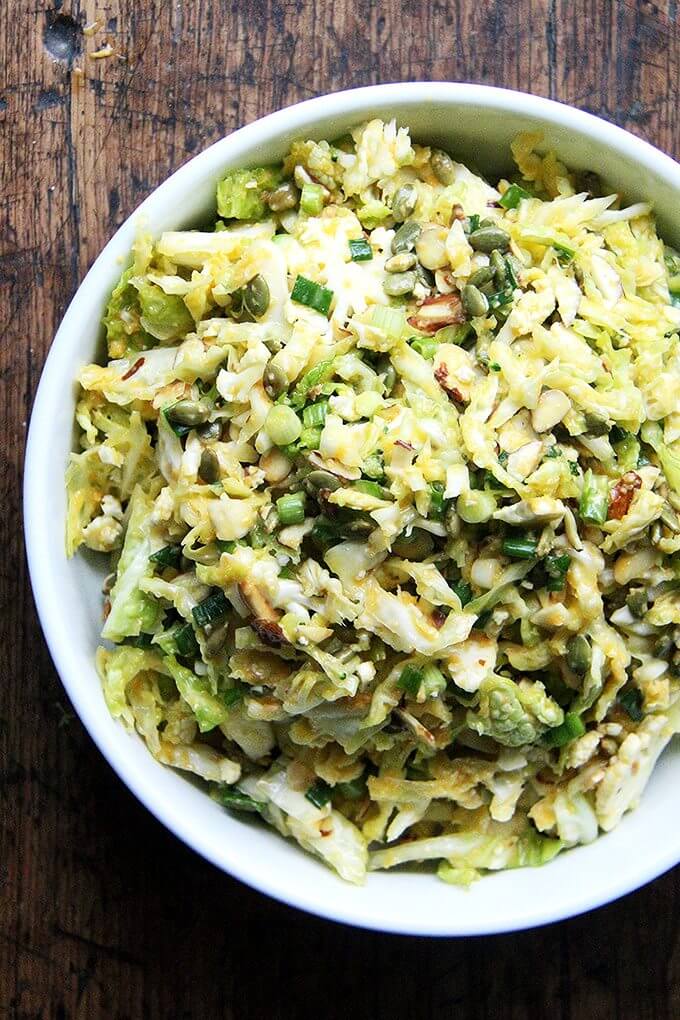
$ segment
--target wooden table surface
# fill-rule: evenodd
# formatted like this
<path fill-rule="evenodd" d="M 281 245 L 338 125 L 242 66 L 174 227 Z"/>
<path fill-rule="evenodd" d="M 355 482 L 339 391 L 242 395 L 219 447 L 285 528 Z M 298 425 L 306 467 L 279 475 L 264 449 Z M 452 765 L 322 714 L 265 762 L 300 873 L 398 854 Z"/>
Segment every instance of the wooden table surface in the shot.
<path fill-rule="evenodd" d="M 496 1020 L 609 1020 L 669 1020 L 680 1017 L 679 871 L 613 905 L 559 925 L 518 935 L 442 942 L 375 935 L 333 925 L 275 904 L 215 870 L 171 837 L 132 797 L 104 762 L 69 707 L 39 632 L 23 558 L 20 489 L 25 428 L 44 357 L 65 306 L 105 241 L 141 200 L 176 167 L 217 138 L 267 112 L 322 92 L 363 84 L 408 79 L 471 80 L 531 91 L 595 112 L 680 157 L 679 93 L 680 41 L 675 2 L 630 4 L 595 0 L 475 0 L 394 3 L 389 0 L 99 0 L 0 2 L 0 371 L 3 469 L 0 598 L 0 1017 L 22 1018 L 302 1018 L 455 1017 Z M 114 55 L 95 59 L 108 43 Z"/>

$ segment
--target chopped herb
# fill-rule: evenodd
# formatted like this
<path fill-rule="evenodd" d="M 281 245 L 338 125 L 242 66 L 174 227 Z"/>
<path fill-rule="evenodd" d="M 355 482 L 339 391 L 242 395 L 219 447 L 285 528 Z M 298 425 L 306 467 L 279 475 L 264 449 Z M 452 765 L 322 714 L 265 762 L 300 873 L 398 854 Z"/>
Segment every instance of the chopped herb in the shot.
<path fill-rule="evenodd" d="M 372 260 L 373 254 L 370 244 L 363 238 L 349 239 L 349 247 L 352 260 L 356 262 L 367 261 Z"/>
<path fill-rule="evenodd" d="M 332 790 L 328 783 L 321 779 L 317 779 L 306 791 L 305 796 L 314 806 L 320 809 L 324 807 L 331 800 Z"/>
<path fill-rule="evenodd" d="M 366 780 L 363 774 L 354 779 L 336 784 L 334 791 L 344 798 L 350 800 L 360 800 L 365 796 L 367 791 L 366 784 Z"/>
<path fill-rule="evenodd" d="M 176 629 L 174 636 L 174 643 L 179 655 L 186 658 L 192 658 L 198 655 L 199 648 L 192 624 L 188 622 Z"/>
<path fill-rule="evenodd" d="M 550 553 L 543 559 L 543 564 L 547 577 L 546 588 L 550 591 L 559 591 L 564 589 L 566 582 L 566 577 L 571 561 L 570 555 L 566 554 L 561 555 Z"/>
<path fill-rule="evenodd" d="M 633 721 L 640 722 L 644 716 L 642 705 L 643 701 L 642 692 L 637 688 L 631 687 L 618 694 L 618 701 Z"/>
<path fill-rule="evenodd" d="M 410 696 L 415 698 L 419 692 L 423 677 L 423 671 L 412 665 L 407 665 L 402 671 L 397 683 L 397 687 L 405 692 Z"/>
<path fill-rule="evenodd" d="M 329 399 L 324 399 L 304 407 L 302 414 L 304 426 L 308 428 L 322 426 L 325 421 L 329 406 Z"/>
<path fill-rule="evenodd" d="M 547 731 L 543 738 L 545 745 L 552 748 L 560 748 L 565 746 L 584 734 L 586 732 L 586 728 L 579 715 L 572 713 L 566 713 L 562 724 Z"/>
<path fill-rule="evenodd" d="M 502 545 L 502 550 L 503 554 L 509 557 L 519 559 L 531 559 L 535 557 L 538 545 L 537 540 L 529 538 L 515 537 L 504 538 Z"/>
<path fill-rule="evenodd" d="M 202 628 L 215 621 L 224 617 L 229 610 L 229 603 L 224 594 L 221 590 L 216 590 L 208 596 L 191 610 L 196 625 Z"/>
<path fill-rule="evenodd" d="M 508 188 L 500 199 L 499 204 L 507 210 L 515 209 L 523 199 L 531 198 L 530 193 L 516 183 L 512 183 Z"/>
<path fill-rule="evenodd" d="M 134 647 L 141 648 L 147 648 L 152 644 L 153 634 L 141 633 L 139 635 L 127 637 L 125 643 Z"/>
<path fill-rule="evenodd" d="M 226 541 L 217 539 L 215 542 L 216 547 L 220 553 L 232 553 L 235 551 L 237 544 L 235 541 Z"/>
<path fill-rule="evenodd" d="M 334 295 L 333 291 L 314 282 L 298 274 L 291 295 L 291 300 L 311 308 L 327 316 Z"/>
<path fill-rule="evenodd" d="M 569 262 L 574 258 L 575 250 L 559 242 L 553 241 L 552 246 L 556 252 L 558 257 L 558 260 L 561 264 L 565 264 Z"/>
<path fill-rule="evenodd" d="M 451 588 L 460 600 L 462 607 L 465 607 L 472 599 L 472 589 L 469 583 L 461 580 L 453 582 L 450 586 Z"/>
<path fill-rule="evenodd" d="M 276 510 L 281 524 L 285 526 L 299 524 L 304 521 L 305 511 L 305 493 L 301 491 L 293 493 L 287 493 L 276 500 Z"/>
<path fill-rule="evenodd" d="M 182 548 L 178 545 L 169 545 L 162 548 L 149 556 L 149 561 L 158 566 L 163 568 L 170 567 L 178 567 L 180 563 L 182 554 Z"/>
<path fill-rule="evenodd" d="M 430 502 L 428 513 L 428 517 L 438 520 L 442 519 L 444 515 L 446 507 L 446 502 L 444 496 L 444 485 L 440 482 L 429 482 Z"/>
<path fill-rule="evenodd" d="M 266 804 L 257 801 L 253 798 L 232 786 L 224 785 L 218 785 L 213 787 L 211 794 L 213 798 L 224 807 L 232 810 L 253 813 L 261 813 Z"/>

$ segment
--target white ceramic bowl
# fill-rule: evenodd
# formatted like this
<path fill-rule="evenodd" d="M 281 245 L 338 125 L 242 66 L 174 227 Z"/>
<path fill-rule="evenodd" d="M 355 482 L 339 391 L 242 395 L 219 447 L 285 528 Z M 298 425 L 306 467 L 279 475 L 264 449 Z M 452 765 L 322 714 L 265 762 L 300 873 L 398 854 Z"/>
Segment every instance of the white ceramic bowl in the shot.
<path fill-rule="evenodd" d="M 588 846 L 565 853 L 544 868 L 513 871 L 486 877 L 467 892 L 442 884 L 433 875 L 395 872 L 371 874 L 364 888 L 349 887 L 317 861 L 267 829 L 248 824 L 230 816 L 183 776 L 157 764 L 137 737 L 130 735 L 108 715 L 93 663 L 100 632 L 102 563 L 82 554 L 67 562 L 64 551 L 64 471 L 73 436 L 74 379 L 80 366 L 94 358 L 101 316 L 108 296 L 132 244 L 137 216 L 142 213 L 152 232 L 190 226 L 214 205 L 215 184 L 227 168 L 279 160 L 295 137 L 334 138 L 370 117 L 395 118 L 419 139 L 436 142 L 494 176 L 509 167 L 509 143 L 518 130 L 539 128 L 550 146 L 572 167 L 594 169 L 633 200 L 650 199 L 656 208 L 661 229 L 670 240 L 678 240 L 677 206 L 680 200 L 680 167 L 667 156 L 622 130 L 585 113 L 544 99 L 514 92 L 467 84 L 422 83 L 376 86 L 317 98 L 278 112 L 245 127 L 195 157 L 155 190 L 105 247 L 76 294 L 59 329 L 42 374 L 31 421 L 25 467 L 25 525 L 29 564 L 36 604 L 52 657 L 75 709 L 98 746 L 128 787 L 169 829 L 218 867 L 265 893 L 310 912 L 368 928 L 421 935 L 467 935 L 522 929 L 578 914 L 641 886 L 680 861 L 680 829 L 676 810 L 680 771 L 678 748 L 665 751 L 638 810 L 625 817 L 619 828 Z M 95 824 L 107 825 L 105 813 Z"/>

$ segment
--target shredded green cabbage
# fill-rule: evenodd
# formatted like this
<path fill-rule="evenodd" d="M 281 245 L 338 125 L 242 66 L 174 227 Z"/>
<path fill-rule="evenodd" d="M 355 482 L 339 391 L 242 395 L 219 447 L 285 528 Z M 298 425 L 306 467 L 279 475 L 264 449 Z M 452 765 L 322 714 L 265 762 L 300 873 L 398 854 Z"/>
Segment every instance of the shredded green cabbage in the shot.
<path fill-rule="evenodd" d="M 374 869 L 433 861 L 443 881 L 464 886 L 490 870 L 543 865 L 564 849 L 590 842 L 637 804 L 658 756 L 679 726 L 680 392 L 678 254 L 663 246 L 647 203 L 628 207 L 620 194 L 593 197 L 533 132 L 520 135 L 511 146 L 520 175 L 490 183 L 445 153 L 414 143 L 404 127 L 373 119 L 339 142 L 298 140 L 281 165 L 229 171 L 216 188 L 217 227 L 141 236 L 106 308 L 107 360 L 81 369 L 76 418 L 80 442 L 67 467 L 67 553 L 86 547 L 112 559 L 97 666 L 111 715 L 137 730 L 160 763 L 196 774 L 226 809 L 253 813 L 356 884 Z M 304 278 L 308 303 L 290 299 L 297 279 Z M 359 240 L 367 256 L 354 262 L 351 243 Z"/>

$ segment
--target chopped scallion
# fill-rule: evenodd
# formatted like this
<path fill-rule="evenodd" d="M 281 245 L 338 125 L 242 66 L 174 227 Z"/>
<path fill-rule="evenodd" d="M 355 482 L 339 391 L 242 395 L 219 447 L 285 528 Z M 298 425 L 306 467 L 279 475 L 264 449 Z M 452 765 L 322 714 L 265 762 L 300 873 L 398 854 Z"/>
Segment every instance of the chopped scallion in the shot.
<path fill-rule="evenodd" d="M 547 731 L 543 739 L 546 746 L 553 748 L 560 748 L 565 746 L 584 734 L 586 731 L 586 727 L 578 714 L 574 713 L 566 713 L 562 724 Z"/>
<path fill-rule="evenodd" d="M 208 596 L 201 602 L 192 608 L 192 615 L 197 626 L 204 627 L 218 619 L 222 618 L 229 611 L 229 603 L 224 594 L 221 590 L 216 590 Z"/>
<path fill-rule="evenodd" d="M 423 678 L 422 670 L 408 664 L 402 671 L 397 683 L 397 687 L 404 691 L 411 697 L 416 697 L 420 689 Z"/>
<path fill-rule="evenodd" d="M 308 428 L 315 427 L 323 425 L 328 411 L 329 403 L 327 399 L 308 405 L 304 408 L 302 413 L 304 426 Z"/>
<path fill-rule="evenodd" d="M 472 600 L 472 589 L 469 583 L 459 580 L 452 583 L 450 586 L 459 599 L 463 608 Z"/>
<path fill-rule="evenodd" d="M 363 238 L 349 239 L 349 247 L 352 260 L 356 262 L 367 261 L 372 260 L 373 256 L 372 250 L 370 244 Z"/>
<path fill-rule="evenodd" d="M 428 517 L 438 520 L 443 518 L 446 508 L 444 494 L 444 485 L 440 482 L 429 482 L 430 503 L 428 511 Z"/>
<path fill-rule="evenodd" d="M 181 559 L 182 553 L 181 545 L 169 545 L 162 548 L 149 556 L 149 561 L 162 568 L 171 567 L 178 567 Z"/>
<path fill-rule="evenodd" d="M 509 557 L 519 559 L 530 559 L 535 558 L 538 544 L 536 539 L 517 537 L 508 537 L 503 540 L 502 545 L 502 550 L 503 554 Z"/>
<path fill-rule="evenodd" d="M 331 800 L 332 790 L 328 783 L 321 779 L 317 779 L 306 791 L 305 796 L 314 806 L 320 809 L 324 807 Z"/>
<path fill-rule="evenodd" d="M 291 295 L 291 300 L 311 308 L 327 316 L 334 295 L 333 291 L 298 274 Z"/>
<path fill-rule="evenodd" d="M 426 697 L 435 697 L 442 693 L 446 688 L 447 684 L 446 680 L 440 669 L 433 663 L 429 663 L 424 668 L 422 672 L 422 689 Z"/>
<path fill-rule="evenodd" d="M 211 792 L 211 797 L 224 807 L 232 810 L 255 813 L 261 813 L 265 805 L 234 787 L 226 785 L 215 786 Z"/>
<path fill-rule="evenodd" d="M 499 204 L 507 210 L 516 208 L 522 200 L 532 197 L 529 192 L 516 183 L 512 183 L 508 188 L 500 199 Z"/>
<path fill-rule="evenodd" d="M 194 657 L 199 653 L 199 648 L 193 628 L 191 624 L 187 622 L 176 630 L 174 634 L 174 642 L 178 655 L 189 658 Z"/>
<path fill-rule="evenodd" d="M 551 553 L 546 556 L 543 563 L 547 577 L 546 588 L 550 591 L 559 591 L 564 589 L 566 582 L 566 577 L 571 561 L 571 557 L 567 554 L 558 555 Z"/>
<path fill-rule="evenodd" d="M 300 206 L 301 210 L 309 215 L 316 216 L 320 214 L 323 208 L 324 202 L 324 189 L 321 185 L 313 183 L 304 183 L 300 198 Z"/>
<path fill-rule="evenodd" d="M 642 706 L 643 700 L 642 695 L 639 689 L 632 687 L 625 690 L 618 695 L 618 701 L 633 721 L 638 722 L 642 720 L 644 715 Z"/>
<path fill-rule="evenodd" d="M 284 526 L 298 524 L 304 522 L 305 510 L 305 493 L 301 491 L 293 493 L 287 493 L 276 500 L 276 508 L 280 523 Z"/>
<path fill-rule="evenodd" d="M 417 337 L 410 343 L 411 348 L 419 354 L 425 359 L 430 361 L 434 359 L 437 350 L 439 346 L 439 341 L 434 337 Z"/>

